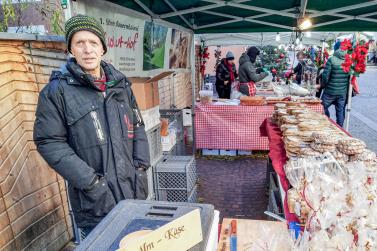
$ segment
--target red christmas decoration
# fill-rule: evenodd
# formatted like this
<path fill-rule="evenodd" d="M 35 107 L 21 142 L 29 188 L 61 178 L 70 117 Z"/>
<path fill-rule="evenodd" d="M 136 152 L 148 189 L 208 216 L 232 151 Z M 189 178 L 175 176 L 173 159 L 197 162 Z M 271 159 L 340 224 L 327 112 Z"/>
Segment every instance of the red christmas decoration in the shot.
<path fill-rule="evenodd" d="M 280 57 L 281 59 L 285 57 L 285 55 L 284 54 L 280 54 Z"/>
<path fill-rule="evenodd" d="M 357 42 L 353 44 L 350 39 L 345 39 L 341 44 L 341 49 L 348 52 L 346 53 L 344 62 L 342 65 L 343 72 L 350 73 L 351 77 L 351 84 L 355 92 L 359 94 L 359 87 L 357 81 L 358 76 L 366 71 L 366 57 L 368 53 L 369 43 Z"/>
<path fill-rule="evenodd" d="M 341 44 L 341 49 L 344 50 L 351 50 L 352 48 L 352 43 L 350 39 L 344 39 L 342 43 Z"/>
<path fill-rule="evenodd" d="M 199 53 L 199 55 L 201 59 L 200 71 L 203 78 L 204 76 L 206 67 L 205 66 L 205 65 L 207 61 L 208 58 L 209 60 L 209 55 L 210 55 L 208 51 L 208 47 L 201 47 L 201 49 Z"/>

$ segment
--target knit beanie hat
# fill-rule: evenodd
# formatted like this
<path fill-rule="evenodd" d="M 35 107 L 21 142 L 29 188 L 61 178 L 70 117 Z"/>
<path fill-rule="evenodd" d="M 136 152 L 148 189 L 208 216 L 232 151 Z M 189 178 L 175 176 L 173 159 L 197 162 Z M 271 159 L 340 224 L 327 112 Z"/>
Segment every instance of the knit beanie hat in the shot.
<path fill-rule="evenodd" d="M 228 53 L 227 51 L 226 58 L 228 60 L 234 60 L 234 55 L 230 50 Z"/>
<path fill-rule="evenodd" d="M 254 46 L 250 47 L 247 51 L 247 54 L 249 57 L 252 63 L 255 63 L 256 59 L 256 58 L 260 53 L 258 49 Z"/>
<path fill-rule="evenodd" d="M 338 50 L 340 48 L 341 42 L 338 40 L 337 40 L 334 45 L 334 51 Z"/>
<path fill-rule="evenodd" d="M 68 47 L 68 51 L 71 52 L 71 40 L 74 34 L 75 33 L 79 31 L 89 31 L 93 33 L 98 36 L 101 41 L 103 46 L 104 52 L 106 54 L 107 50 L 105 39 L 105 33 L 102 26 L 101 25 L 95 18 L 88 16 L 79 14 L 70 18 L 70 19 L 66 21 L 65 26 L 65 36 Z"/>

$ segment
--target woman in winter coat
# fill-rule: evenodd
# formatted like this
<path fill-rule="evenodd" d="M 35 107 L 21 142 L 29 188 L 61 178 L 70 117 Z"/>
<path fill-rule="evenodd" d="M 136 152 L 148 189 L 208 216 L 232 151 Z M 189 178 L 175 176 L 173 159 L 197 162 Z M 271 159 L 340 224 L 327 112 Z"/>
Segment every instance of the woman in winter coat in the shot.
<path fill-rule="evenodd" d="M 230 99 L 231 89 L 232 83 L 234 82 L 238 75 L 237 76 L 236 68 L 234 62 L 234 54 L 230 51 L 226 54 L 226 58 L 222 59 L 219 65 L 217 66 L 216 71 L 216 90 L 220 98 Z"/>
<path fill-rule="evenodd" d="M 302 82 L 305 70 L 305 65 L 304 58 L 305 56 L 303 52 L 301 51 L 299 51 L 296 56 L 297 56 L 298 63 L 294 69 L 294 73 L 296 77 L 296 80 L 297 84 L 301 85 L 301 81 Z"/>
<path fill-rule="evenodd" d="M 253 46 L 248 49 L 246 53 L 243 53 L 239 60 L 239 80 L 240 84 L 239 91 L 243 94 L 249 96 L 255 96 L 256 90 L 255 83 L 260 81 L 264 79 L 264 78 L 268 76 L 268 72 L 264 72 L 257 74 L 255 65 L 256 59 L 260 52 L 257 48 Z"/>

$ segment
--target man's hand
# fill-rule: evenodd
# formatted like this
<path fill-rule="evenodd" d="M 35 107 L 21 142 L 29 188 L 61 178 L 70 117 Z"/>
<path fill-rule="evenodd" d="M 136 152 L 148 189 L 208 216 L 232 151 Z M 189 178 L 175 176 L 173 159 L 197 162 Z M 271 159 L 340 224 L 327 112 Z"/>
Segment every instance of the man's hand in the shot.
<path fill-rule="evenodd" d="M 224 85 L 226 85 L 230 82 L 227 80 L 225 82 L 224 80 Z"/>
<path fill-rule="evenodd" d="M 100 177 L 98 176 L 96 176 L 93 180 L 88 187 L 89 188 L 87 188 L 83 190 L 89 191 L 93 189 L 100 181 Z"/>

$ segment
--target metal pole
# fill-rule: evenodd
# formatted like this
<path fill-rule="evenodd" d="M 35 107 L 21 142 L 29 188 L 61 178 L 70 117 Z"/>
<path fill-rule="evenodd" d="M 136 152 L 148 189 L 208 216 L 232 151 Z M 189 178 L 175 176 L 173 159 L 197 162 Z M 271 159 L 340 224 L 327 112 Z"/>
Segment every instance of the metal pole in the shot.
<path fill-rule="evenodd" d="M 349 125 L 351 109 L 352 99 L 352 90 L 353 90 L 351 82 L 351 77 L 349 83 L 349 84 L 347 105 L 346 106 L 346 117 L 345 130 L 348 131 L 349 129 Z"/>
<path fill-rule="evenodd" d="M 349 125 L 351 109 L 352 101 L 352 92 L 353 88 L 351 82 L 352 77 L 351 75 L 349 81 L 348 98 L 346 108 L 346 110 L 345 127 L 344 127 L 347 132 L 349 129 Z M 353 36 L 353 40 L 357 40 L 357 35 L 355 32 Z"/>
<path fill-rule="evenodd" d="M 196 141 L 195 132 L 195 104 L 196 96 L 195 98 L 196 92 L 196 69 L 195 65 L 196 57 L 195 40 L 194 33 L 192 33 L 191 50 L 191 55 L 190 59 L 191 65 L 191 73 L 192 93 L 192 105 L 191 109 L 192 117 L 192 128 L 193 138 L 192 149 L 194 156 L 196 151 L 196 147 L 195 143 Z"/>

